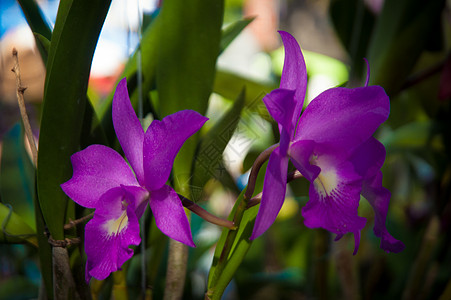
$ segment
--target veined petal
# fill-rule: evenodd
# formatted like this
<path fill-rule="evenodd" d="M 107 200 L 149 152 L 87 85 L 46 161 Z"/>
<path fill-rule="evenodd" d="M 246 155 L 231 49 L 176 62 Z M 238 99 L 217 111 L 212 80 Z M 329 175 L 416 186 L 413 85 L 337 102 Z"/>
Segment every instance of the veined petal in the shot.
<path fill-rule="evenodd" d="M 99 205 L 99 200 L 103 194 L 112 188 L 117 187 L 121 185 L 136 186 L 138 183 L 132 171 L 123 158 L 115 151 L 103 145 L 92 145 L 72 155 L 71 160 L 73 167 L 73 175 L 71 179 L 60 186 L 64 192 L 73 200 L 80 205 L 90 208 L 97 208 Z"/>
<path fill-rule="evenodd" d="M 132 245 L 139 245 L 140 241 L 139 228 L 139 224 L 135 214 L 134 200 L 129 198 L 129 194 L 123 189 L 119 187 L 109 190 L 102 196 L 100 200 L 102 204 L 95 212 L 94 217 L 85 225 L 85 251 L 87 255 L 86 278 L 87 282 L 92 276 L 101 281 L 110 275 L 110 273 L 120 269 L 123 263 L 133 256 L 133 250 L 128 247 Z"/>
<path fill-rule="evenodd" d="M 307 73 L 304 59 L 299 45 L 293 36 L 288 33 L 283 31 L 279 31 L 284 45 L 285 51 L 284 65 L 281 78 L 280 87 L 284 89 L 295 90 L 295 106 L 293 110 L 291 124 L 292 122 L 292 128 L 295 128 L 298 120 L 301 113 L 305 96 L 307 85 Z M 292 134 L 289 138 L 293 138 Z"/>
<path fill-rule="evenodd" d="M 143 185 L 144 184 L 143 157 L 143 146 L 144 132 L 139 120 L 136 115 L 134 110 L 131 104 L 127 88 L 126 78 L 123 78 L 118 85 L 115 92 L 112 105 L 112 116 L 114 128 L 119 141 L 124 153 L 133 169 L 139 182 Z"/>
<path fill-rule="evenodd" d="M 381 248 L 388 252 L 398 253 L 404 249 L 404 244 L 391 236 L 386 228 L 386 219 L 391 193 L 382 186 L 382 173 L 380 170 L 385 159 L 385 148 L 379 141 L 372 137 L 371 137 L 354 152 L 352 156 L 352 162 L 356 171 L 365 179 L 363 183 L 362 194 L 369 202 L 373 208 L 375 213 L 375 220 L 374 231 L 375 235 L 381 238 Z"/>
<path fill-rule="evenodd" d="M 183 110 L 168 116 L 161 120 L 154 120 L 146 131 L 144 139 L 144 162 L 145 184 L 146 188 L 151 191 L 161 189 L 169 177 L 175 157 L 185 141 L 198 130 L 199 130 L 208 119 L 197 112 L 190 110 Z"/>
<path fill-rule="evenodd" d="M 263 234 L 274 222 L 283 204 L 285 197 L 287 181 L 288 157 L 280 154 L 279 148 L 276 148 L 270 156 L 265 176 L 261 202 L 253 230 L 250 240 L 252 240 Z"/>
<path fill-rule="evenodd" d="M 180 199 L 175 191 L 167 185 L 165 185 L 161 188 L 151 192 L 150 206 L 158 228 L 166 235 L 171 238 L 182 243 L 192 247 L 195 247 L 192 236 L 189 223 Z"/>
<path fill-rule="evenodd" d="M 302 214 L 305 219 L 304 224 L 310 228 L 323 228 L 338 235 L 342 235 L 348 232 L 355 233 L 359 232 L 365 225 L 366 219 L 358 216 L 358 207 L 360 198 L 361 186 L 361 177 L 353 171 L 352 163 L 346 162 L 335 164 L 333 157 L 320 157 L 316 160 L 316 164 L 321 168 L 321 172 L 310 185 L 309 192 L 309 200 L 302 210 Z"/>
<path fill-rule="evenodd" d="M 371 86 L 352 89 L 340 88 L 332 88 L 322 93 L 309 104 L 300 118 L 298 128 L 296 132 L 295 140 L 312 140 L 318 143 L 328 144 L 341 151 L 351 151 L 371 137 L 379 125 L 387 119 L 389 112 L 389 99 L 384 90 L 378 86 Z"/>
<path fill-rule="evenodd" d="M 294 98 L 295 92 L 294 90 L 280 89 L 275 89 L 264 97 L 263 100 L 270 114 L 279 125 L 280 134 L 280 150 L 282 155 L 285 156 L 287 151 L 290 140 L 293 137 L 295 128 L 292 124 L 293 115 L 296 105 Z"/>

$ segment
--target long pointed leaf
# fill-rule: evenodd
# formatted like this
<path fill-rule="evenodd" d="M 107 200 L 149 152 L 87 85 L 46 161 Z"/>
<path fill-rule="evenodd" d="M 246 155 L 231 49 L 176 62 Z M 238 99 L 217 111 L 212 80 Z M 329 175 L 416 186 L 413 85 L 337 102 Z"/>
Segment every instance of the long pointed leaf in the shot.
<path fill-rule="evenodd" d="M 262 98 L 273 89 L 277 88 L 277 84 L 273 82 L 268 82 L 262 83 L 247 79 L 236 74 L 226 71 L 222 70 L 218 70 L 215 75 L 214 92 L 228 99 L 233 99 L 244 88 L 246 89 L 246 93 L 245 102 L 246 106 L 247 106 L 253 103 L 261 103 Z"/>
<path fill-rule="evenodd" d="M 194 109 L 202 114 L 206 111 L 210 94 L 212 90 L 215 66 L 219 50 L 224 4 L 222 0 L 196 0 L 190 1 L 174 0 L 172 1 L 164 1 L 161 10 L 161 28 L 164 32 L 160 36 L 157 69 L 157 87 L 159 92 L 161 115 L 165 116 L 183 109 Z"/>
<path fill-rule="evenodd" d="M 17 0 L 22 9 L 28 24 L 33 33 L 38 34 L 44 37 L 50 41 L 52 34 L 51 28 L 44 18 L 42 12 L 37 4 L 35 0 Z M 35 35 L 36 44 L 39 50 L 45 64 L 47 60 L 47 52 L 45 49 L 46 45 L 42 44 L 42 39 L 40 39 Z"/>
<path fill-rule="evenodd" d="M 222 53 L 231 43 L 242 31 L 244 28 L 254 20 L 254 18 L 244 18 L 246 19 L 239 20 L 235 22 L 223 29 L 221 38 L 220 47 L 220 52 Z"/>
<path fill-rule="evenodd" d="M 37 174 L 39 202 L 47 225 L 54 239 L 64 239 L 63 228 L 67 198 L 60 188 L 60 184 L 68 180 L 72 172 L 70 161 L 70 156 L 79 149 L 79 139 L 86 102 L 86 95 L 91 63 L 96 43 L 110 4 L 111 0 L 79 1 L 63 0 L 60 5 L 50 47 L 44 96 L 44 102 L 39 143 L 38 168 Z"/>

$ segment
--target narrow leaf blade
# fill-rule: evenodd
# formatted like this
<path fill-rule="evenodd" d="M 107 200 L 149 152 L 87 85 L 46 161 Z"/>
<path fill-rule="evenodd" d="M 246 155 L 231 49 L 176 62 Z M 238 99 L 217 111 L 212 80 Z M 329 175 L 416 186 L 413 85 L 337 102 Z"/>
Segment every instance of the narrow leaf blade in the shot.
<path fill-rule="evenodd" d="M 61 1 L 49 52 L 43 110 L 40 133 L 37 177 L 39 201 L 48 228 L 54 239 L 64 239 L 63 229 L 67 197 L 60 188 L 60 184 L 68 180 L 72 173 L 72 167 L 70 163 L 70 156 L 79 149 L 79 137 L 81 132 L 83 116 L 86 104 L 86 94 L 92 58 L 99 34 L 111 1 L 107 0 L 100 0 L 96 1 Z"/>

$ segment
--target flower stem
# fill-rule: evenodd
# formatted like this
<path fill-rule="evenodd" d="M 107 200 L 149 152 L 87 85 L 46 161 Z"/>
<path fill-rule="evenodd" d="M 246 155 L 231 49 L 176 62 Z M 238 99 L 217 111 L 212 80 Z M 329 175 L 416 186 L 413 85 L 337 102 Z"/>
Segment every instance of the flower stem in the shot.
<path fill-rule="evenodd" d="M 175 240 L 169 239 L 169 253 L 167 269 L 167 273 L 165 287 L 164 300 L 177 300 L 182 298 L 184 285 L 184 280 L 186 272 L 188 257 L 188 250 L 187 246 Z"/>
<path fill-rule="evenodd" d="M 67 230 L 72 228 L 79 224 L 84 222 L 90 219 L 94 216 L 94 212 L 91 213 L 79 219 L 74 220 L 70 220 L 69 223 L 64 225 L 64 230 Z"/>
<path fill-rule="evenodd" d="M 270 155 L 280 144 L 275 144 L 263 151 L 254 162 L 250 173 L 247 187 L 242 199 L 238 199 L 239 203 L 234 215 L 233 220 L 234 225 L 239 228 L 243 216 L 248 207 L 248 203 L 254 192 L 258 173 L 262 165 L 269 159 Z M 206 294 L 206 299 L 220 299 L 222 293 L 215 293 L 215 288 L 217 283 L 227 264 L 228 259 L 237 234 L 237 230 L 229 230 L 221 253 L 211 281 L 211 289 L 208 290 Z"/>
<path fill-rule="evenodd" d="M 231 221 L 220 218 L 210 213 L 190 200 L 179 194 L 178 196 L 179 196 L 182 202 L 182 205 L 205 220 L 206 221 L 216 225 L 225 227 L 234 230 L 237 228 L 233 222 Z"/>
<path fill-rule="evenodd" d="M 262 194 L 263 193 L 260 193 L 255 196 L 251 198 L 248 202 L 247 209 L 259 204 L 261 202 Z M 294 171 L 288 174 L 287 179 L 287 183 L 288 183 L 298 178 L 299 178 L 303 177 L 301 173 L 297 170 Z"/>
<path fill-rule="evenodd" d="M 279 144 L 275 144 L 263 151 L 257 158 L 254 162 L 253 166 L 252 167 L 247 186 L 246 191 L 244 195 L 244 199 L 251 199 L 255 189 L 255 186 L 258 174 L 261 167 L 269 158 L 270 154 L 279 146 Z"/>

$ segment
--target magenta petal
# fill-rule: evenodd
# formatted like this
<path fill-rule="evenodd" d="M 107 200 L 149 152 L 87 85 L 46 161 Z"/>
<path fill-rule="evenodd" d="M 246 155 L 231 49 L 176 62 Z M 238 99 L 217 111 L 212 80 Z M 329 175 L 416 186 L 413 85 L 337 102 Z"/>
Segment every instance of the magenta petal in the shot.
<path fill-rule="evenodd" d="M 208 119 L 196 112 L 191 110 L 184 110 L 165 117 L 162 121 L 154 120 L 146 131 L 144 139 L 144 161 L 145 183 L 146 188 L 151 191 L 159 189 L 165 184 L 169 177 L 175 157 L 185 141 L 198 130 L 199 130 Z"/>
<path fill-rule="evenodd" d="M 135 214 L 133 200 L 128 199 L 127 192 L 121 188 L 114 188 L 105 193 L 100 199 L 102 206 L 96 210 L 93 218 L 85 225 L 85 251 L 87 255 L 86 278 L 87 282 L 92 276 L 101 281 L 110 275 L 110 273 L 120 269 L 124 262 L 133 257 L 133 250 L 128 247 L 132 245 L 139 245 L 140 241 L 139 228 L 139 224 Z"/>
<path fill-rule="evenodd" d="M 295 128 L 299 117 L 301 113 L 305 96 L 307 85 L 307 73 L 304 59 L 299 45 L 293 36 L 288 33 L 283 31 L 279 31 L 285 48 L 285 56 L 283 69 L 281 78 L 280 87 L 284 89 L 295 90 L 295 99 L 296 105 L 293 111 L 292 120 L 292 127 Z"/>
<path fill-rule="evenodd" d="M 295 107 L 294 95 L 295 91 L 294 90 L 280 89 L 275 89 L 265 96 L 263 100 L 270 114 L 274 119 L 278 123 L 289 132 L 294 131 L 294 127 L 291 123 L 293 115 L 293 111 Z"/>
<path fill-rule="evenodd" d="M 142 216 L 147 206 L 149 199 L 150 194 L 147 190 L 139 186 L 127 186 L 121 185 L 121 186 L 127 194 L 127 197 L 134 200 L 135 212 L 136 215 L 139 220 Z"/>
<path fill-rule="evenodd" d="M 283 204 L 285 198 L 287 179 L 288 157 L 280 155 L 279 148 L 276 148 L 269 158 L 268 164 L 265 176 L 261 202 L 253 230 L 250 240 L 252 240 L 263 234 L 274 222 Z"/>
<path fill-rule="evenodd" d="M 374 232 L 376 236 L 381 238 L 381 248 L 388 252 L 392 252 L 397 253 L 402 251 L 405 247 L 403 243 L 391 236 L 386 227 L 386 219 L 391 193 L 382 186 L 382 172 L 379 171 L 374 177 L 366 180 L 364 182 L 362 194 L 369 202 L 373 208 L 375 213 L 375 219 Z"/>
<path fill-rule="evenodd" d="M 322 93 L 309 104 L 300 119 L 296 135 L 295 140 L 312 140 L 318 143 L 326 143 L 334 146 L 337 150 L 350 151 L 370 138 L 379 125 L 387 119 L 389 112 L 389 99 L 384 90 L 378 86 L 371 86 L 352 89 L 340 88 L 332 88 Z"/>
<path fill-rule="evenodd" d="M 93 145 L 72 155 L 71 160 L 73 167 L 73 175 L 71 179 L 60 186 L 64 192 L 73 200 L 80 205 L 90 208 L 97 208 L 99 205 L 99 199 L 104 193 L 114 187 L 119 187 L 121 184 L 130 186 L 139 185 L 131 169 L 120 155 L 112 149 L 102 145 Z"/>
<path fill-rule="evenodd" d="M 382 186 L 382 172 L 380 171 L 385 159 L 385 148 L 379 141 L 372 137 L 371 137 L 354 152 L 352 156 L 352 162 L 356 171 L 365 179 L 363 183 L 362 194 L 369 202 L 375 211 L 375 220 L 374 231 L 375 235 L 381 238 L 381 248 L 385 250 L 385 251 L 397 253 L 404 249 L 404 244 L 391 236 L 386 229 L 386 219 L 390 198 L 390 192 Z"/>
<path fill-rule="evenodd" d="M 372 177 L 377 174 L 380 170 L 385 160 L 386 152 L 385 147 L 378 140 L 373 137 L 371 137 L 361 145 L 352 153 L 351 160 L 353 164 L 356 171 L 363 177 L 367 178 Z"/>
<path fill-rule="evenodd" d="M 315 180 L 310 184 L 309 193 L 309 200 L 302 210 L 302 215 L 305 219 L 304 224 L 310 228 L 316 228 L 320 227 L 338 235 L 342 235 L 349 232 L 354 233 L 359 232 L 365 225 L 366 219 L 358 216 L 358 210 L 361 188 L 361 177 L 354 173 L 352 165 L 348 161 L 335 166 L 332 158 L 322 158 L 318 165 L 321 167 L 321 172 Z"/>
<path fill-rule="evenodd" d="M 173 239 L 189 246 L 195 247 L 192 236 L 189 223 L 180 199 L 175 191 L 170 187 L 165 185 L 160 189 L 151 192 L 150 207 L 154 216 L 157 226 L 164 234 Z"/>
<path fill-rule="evenodd" d="M 144 175 L 143 166 L 143 144 L 144 132 L 140 123 L 131 104 L 127 88 L 127 83 L 124 77 L 119 83 L 116 89 L 113 100 L 112 109 L 112 115 L 115 131 L 124 153 L 133 169 L 139 182 L 143 184 Z"/>
<path fill-rule="evenodd" d="M 293 112 L 294 112 L 296 104 L 294 98 L 294 90 L 279 89 L 275 89 L 264 97 L 263 100 L 270 114 L 279 125 L 280 134 L 280 144 L 281 152 L 282 156 L 285 156 L 288 148 L 289 143 L 294 134 L 295 126 L 292 125 Z"/>
<path fill-rule="evenodd" d="M 315 143 L 312 141 L 306 140 L 308 141 L 299 141 L 292 143 L 289 149 L 288 153 L 290 157 L 293 164 L 296 168 L 305 178 L 311 182 L 318 176 L 321 170 L 319 167 L 310 163 L 310 159 L 313 154 Z"/>

